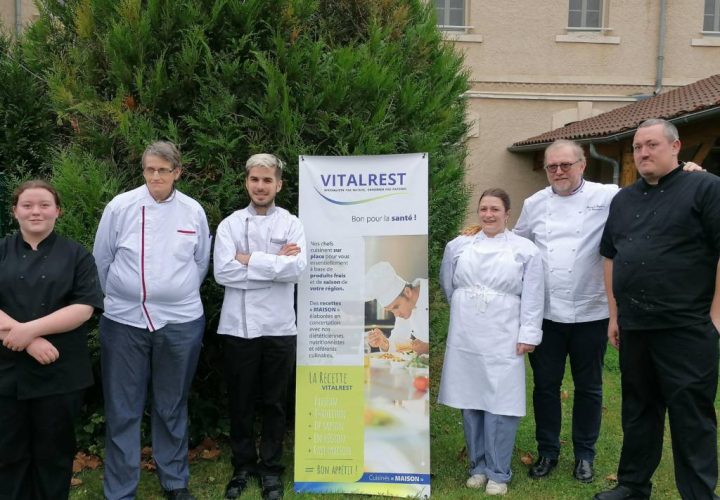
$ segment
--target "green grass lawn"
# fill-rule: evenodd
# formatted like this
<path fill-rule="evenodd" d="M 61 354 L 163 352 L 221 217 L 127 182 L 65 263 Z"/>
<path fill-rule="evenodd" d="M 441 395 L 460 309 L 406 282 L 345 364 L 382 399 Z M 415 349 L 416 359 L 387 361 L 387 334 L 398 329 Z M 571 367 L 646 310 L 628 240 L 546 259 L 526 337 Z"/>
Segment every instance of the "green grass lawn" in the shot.
<path fill-rule="evenodd" d="M 562 390 L 569 396 L 563 403 L 564 423 L 561 436 L 562 446 L 559 466 L 548 479 L 532 480 L 527 475 L 528 467 L 519 460 L 524 453 L 536 454 L 531 399 L 532 378 L 528 364 L 528 416 L 523 419 L 518 434 L 512 467 L 514 474 L 507 498 L 540 500 L 589 499 L 597 492 L 615 485 L 608 477 L 615 474 L 621 446 L 620 403 L 620 384 L 617 352 L 609 347 L 605 362 L 604 387 L 604 410 L 601 434 L 597 445 L 596 478 L 592 484 L 580 484 L 571 477 L 573 458 L 569 425 L 573 388 L 568 366 Z M 436 498 L 456 500 L 486 497 L 483 492 L 466 489 L 467 468 L 460 411 L 432 403 L 431 410 L 432 463 L 432 495 Z M 231 474 L 228 449 L 224 446 L 222 456 L 216 461 L 199 461 L 191 466 L 191 490 L 199 500 L 222 499 L 225 485 Z M 666 429 L 665 449 L 662 461 L 654 476 L 653 499 L 675 499 L 680 498 L 675 488 L 669 434 Z M 70 499 L 102 499 L 102 469 L 78 474 L 83 484 L 73 489 Z M 137 497 L 141 500 L 163 499 L 159 483 L 153 473 L 143 471 Z M 332 499 L 347 498 L 347 495 L 295 495 L 289 480 L 286 490 L 286 498 L 315 498 Z M 433 402 L 437 390 L 442 356 L 433 357 Z M 242 498 L 261 498 L 258 486 L 253 485 Z M 292 453 L 287 453 L 287 479 L 292 476 Z M 716 399 L 716 408 L 720 407 L 720 399 Z M 292 435 L 287 447 L 292 448 Z"/>

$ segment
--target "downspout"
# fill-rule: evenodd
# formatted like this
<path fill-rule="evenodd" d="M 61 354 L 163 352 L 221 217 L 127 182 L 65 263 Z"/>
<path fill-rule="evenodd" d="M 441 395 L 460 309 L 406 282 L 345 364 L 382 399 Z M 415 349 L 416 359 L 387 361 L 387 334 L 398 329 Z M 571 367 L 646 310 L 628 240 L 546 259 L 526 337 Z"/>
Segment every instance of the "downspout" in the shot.
<path fill-rule="evenodd" d="M 15 34 L 16 38 L 19 37 L 22 26 L 22 0 L 15 0 Z"/>
<path fill-rule="evenodd" d="M 660 0 L 659 29 L 659 36 L 657 54 L 656 72 L 655 85 L 653 95 L 658 95 L 662 89 L 665 44 L 666 22 L 666 0 Z"/>
<path fill-rule="evenodd" d="M 596 149 L 594 143 L 589 143 L 589 150 L 591 158 L 593 158 L 609 164 L 613 167 L 613 184 L 619 185 L 620 166 L 618 161 L 610 157 L 600 154 Z"/>

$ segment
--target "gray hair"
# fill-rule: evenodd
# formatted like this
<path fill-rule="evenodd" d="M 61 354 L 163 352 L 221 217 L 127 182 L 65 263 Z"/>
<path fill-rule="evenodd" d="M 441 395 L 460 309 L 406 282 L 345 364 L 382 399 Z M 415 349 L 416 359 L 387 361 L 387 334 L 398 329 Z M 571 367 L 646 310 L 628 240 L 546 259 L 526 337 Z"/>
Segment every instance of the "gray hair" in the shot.
<path fill-rule="evenodd" d="M 142 156 L 142 166 L 145 167 L 145 160 L 147 156 L 156 156 L 170 163 L 172 169 L 182 168 L 181 155 L 177 147 L 174 143 L 167 141 L 156 141 L 147 146 Z"/>
<path fill-rule="evenodd" d="M 663 119 L 657 118 L 654 118 L 643 121 L 638 127 L 638 129 L 643 128 L 651 127 L 657 125 L 663 125 L 663 132 L 665 136 L 668 141 L 673 142 L 679 140 L 679 134 L 678 130 L 675 125 L 668 121 Z"/>
<path fill-rule="evenodd" d="M 251 168 L 256 167 L 270 168 L 275 169 L 275 175 L 278 180 L 281 179 L 284 166 L 284 163 L 275 155 L 267 153 L 259 153 L 251 156 L 246 162 L 245 169 L 246 174 L 249 174 Z"/>
<path fill-rule="evenodd" d="M 556 139 L 551 145 L 547 147 L 544 153 L 544 158 L 543 163 L 546 164 L 547 156 L 549 152 L 562 147 L 568 147 L 572 149 L 578 161 L 586 161 L 583 148 L 577 143 L 571 140 L 563 139 Z"/>

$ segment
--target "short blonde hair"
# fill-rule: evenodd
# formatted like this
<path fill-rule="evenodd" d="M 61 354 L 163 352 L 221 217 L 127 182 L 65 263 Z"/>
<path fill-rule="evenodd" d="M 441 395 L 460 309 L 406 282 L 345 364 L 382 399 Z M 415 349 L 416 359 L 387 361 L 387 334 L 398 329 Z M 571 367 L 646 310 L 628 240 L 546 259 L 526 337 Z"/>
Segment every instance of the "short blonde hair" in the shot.
<path fill-rule="evenodd" d="M 284 163 L 275 155 L 267 153 L 259 153 L 251 156 L 247 161 L 245 167 L 246 174 L 249 174 L 251 168 L 256 167 L 271 168 L 275 168 L 275 175 L 277 179 L 281 179 L 284 166 Z"/>

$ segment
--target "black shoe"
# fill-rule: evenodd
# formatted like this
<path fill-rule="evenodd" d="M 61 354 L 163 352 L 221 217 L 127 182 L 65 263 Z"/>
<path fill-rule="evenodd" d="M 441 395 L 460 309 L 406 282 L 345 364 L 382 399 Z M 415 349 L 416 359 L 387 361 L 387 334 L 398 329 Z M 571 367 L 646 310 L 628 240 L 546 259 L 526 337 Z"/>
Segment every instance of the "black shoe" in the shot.
<path fill-rule="evenodd" d="M 284 488 L 281 479 L 279 475 L 261 475 L 262 493 L 262 500 L 279 500 L 283 498 Z"/>
<path fill-rule="evenodd" d="M 599 493 L 594 496 L 594 500 L 647 500 L 649 497 L 638 493 L 634 490 L 626 486 L 618 485 L 611 490 L 610 490 Z"/>
<path fill-rule="evenodd" d="M 530 468 L 529 475 L 531 478 L 536 479 L 541 478 L 546 476 L 556 467 L 558 463 L 558 459 L 551 459 L 544 457 L 540 456 L 532 467 Z"/>
<path fill-rule="evenodd" d="M 229 482 L 226 487 L 225 494 L 225 500 L 233 500 L 237 498 L 242 494 L 246 487 L 248 481 L 250 477 L 250 472 L 243 470 L 235 473 Z"/>
<path fill-rule="evenodd" d="M 593 481 L 594 477 L 593 463 L 590 461 L 581 459 L 575 461 L 575 467 L 574 465 L 573 475 L 576 480 L 583 483 L 589 483 Z"/>
<path fill-rule="evenodd" d="M 164 491 L 165 498 L 171 500 L 196 500 L 194 496 L 190 494 L 188 488 L 179 488 L 181 489 L 167 490 Z"/>

